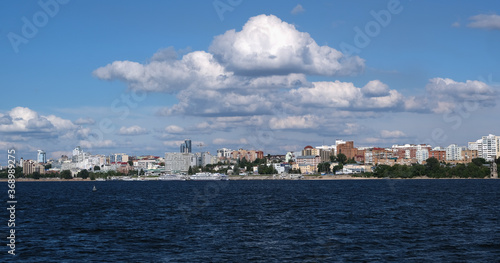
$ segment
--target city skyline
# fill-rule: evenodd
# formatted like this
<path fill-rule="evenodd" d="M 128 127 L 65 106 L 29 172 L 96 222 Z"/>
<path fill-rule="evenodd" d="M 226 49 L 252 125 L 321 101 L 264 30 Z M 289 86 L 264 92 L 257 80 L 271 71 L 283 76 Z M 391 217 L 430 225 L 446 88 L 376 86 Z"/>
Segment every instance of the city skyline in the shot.
<path fill-rule="evenodd" d="M 26 4 L 9 1 L 1 3 L 0 56 L 3 60 L 0 82 L 4 99 L 0 111 L 0 150 L 16 147 L 19 156 L 36 155 L 36 150 L 43 149 L 48 159 L 70 154 L 76 144 L 93 153 L 127 152 L 131 155 L 151 154 L 161 156 L 166 152 L 177 152 L 186 138 L 192 139 L 193 152 L 208 151 L 214 153 L 220 148 L 263 150 L 267 155 L 301 150 L 306 145 L 329 145 L 340 139 L 355 141 L 356 145 L 387 147 L 394 144 L 429 144 L 433 146 L 464 145 L 485 135 L 499 133 L 500 125 L 495 118 L 500 109 L 497 102 L 500 79 L 499 51 L 496 43 L 500 43 L 500 3 L 493 1 L 438 3 L 430 1 L 375 1 L 361 5 L 348 2 L 315 3 L 280 1 L 200 1 L 195 8 L 192 3 L 135 2 L 131 1 L 104 3 L 48 0 Z"/>

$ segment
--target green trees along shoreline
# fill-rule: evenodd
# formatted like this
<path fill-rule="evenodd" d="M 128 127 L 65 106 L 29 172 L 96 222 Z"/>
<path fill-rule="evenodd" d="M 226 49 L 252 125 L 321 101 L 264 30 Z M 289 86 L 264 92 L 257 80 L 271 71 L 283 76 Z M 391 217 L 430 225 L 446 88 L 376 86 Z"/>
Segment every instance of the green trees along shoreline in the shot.
<path fill-rule="evenodd" d="M 426 160 L 426 164 L 413 164 L 409 166 L 396 164 L 392 166 L 386 165 L 376 165 L 372 172 L 368 172 L 352 175 L 358 177 L 395 178 L 416 178 L 420 177 L 439 178 L 489 178 L 491 174 L 489 164 L 482 158 L 473 159 L 471 163 L 465 164 L 452 164 L 440 163 L 436 158 L 432 157 Z M 144 174 L 144 171 L 130 171 L 129 175 L 113 171 L 101 172 L 95 169 L 98 172 L 91 172 L 86 170 L 82 170 L 75 176 L 84 179 L 90 178 L 92 180 L 99 178 L 109 178 L 115 176 L 135 176 Z M 29 178 L 33 179 L 48 178 L 72 179 L 73 177 L 69 170 L 44 174 L 36 172 L 29 175 L 23 175 L 21 167 L 15 167 L 15 174 L 16 178 Z M 244 160 L 239 163 L 239 170 L 246 171 L 251 171 L 253 166 L 258 166 L 258 170 L 260 174 L 275 174 L 276 172 L 273 166 L 267 166 L 264 159 L 259 159 L 251 163 Z M 323 162 L 318 165 L 318 172 L 324 172 L 326 173 L 335 172 L 342 169 L 343 164 L 352 162 L 342 157 L 334 161 L 341 161 L 332 170 L 330 167 L 331 162 Z M 197 167 L 190 169 L 190 174 L 199 171 L 211 171 L 214 165 L 208 166 L 201 168 Z M 0 178 L 8 178 L 8 169 L 0 170 Z M 500 158 L 497 158 L 494 162 L 500 165 Z M 290 171 L 290 173 L 297 173 L 300 171 Z M 497 172 L 500 174 L 500 168 Z"/>
<path fill-rule="evenodd" d="M 455 165 L 440 163 L 436 158 L 432 157 L 427 159 L 425 165 L 419 164 L 414 164 L 410 166 L 396 164 L 392 166 L 386 165 L 377 165 L 372 172 L 367 172 L 361 175 L 365 177 L 390 178 L 413 178 L 426 176 L 430 178 L 490 178 L 490 169 L 489 165 L 485 165 L 486 161 L 482 158 L 476 158 L 471 163 L 465 164 L 457 164 Z M 500 158 L 495 160 L 496 164 L 500 164 Z"/>

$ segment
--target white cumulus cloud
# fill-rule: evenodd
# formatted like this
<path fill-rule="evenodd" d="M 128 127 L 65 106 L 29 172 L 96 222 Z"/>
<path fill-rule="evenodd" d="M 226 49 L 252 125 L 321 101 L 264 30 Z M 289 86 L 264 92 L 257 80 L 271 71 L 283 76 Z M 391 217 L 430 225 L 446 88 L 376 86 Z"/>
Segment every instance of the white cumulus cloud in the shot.
<path fill-rule="evenodd" d="M 249 19 L 241 31 L 229 30 L 224 35 L 216 36 L 209 49 L 222 64 L 227 66 L 227 69 L 243 75 L 284 75 L 292 73 L 300 73 L 331 76 L 356 74 L 364 70 L 364 60 L 356 56 L 348 57 L 336 49 L 326 46 L 319 46 L 308 33 L 299 31 L 292 25 L 285 22 L 273 15 L 259 15 Z"/>
<path fill-rule="evenodd" d="M 85 118 L 80 118 L 73 122 L 74 124 L 79 125 L 90 125 L 95 124 L 95 120 L 89 117 Z"/>
<path fill-rule="evenodd" d="M 299 4 L 293 8 L 291 12 L 293 14 L 297 14 L 305 12 L 305 10 L 301 4 Z"/>
<path fill-rule="evenodd" d="M 281 118 L 279 117 L 272 117 L 269 122 L 269 127 L 272 129 L 305 129 L 314 128 L 318 126 L 318 117 L 311 115 L 305 115 L 303 116 L 290 116 Z"/>
<path fill-rule="evenodd" d="M 75 129 L 78 127 L 70 121 L 53 115 L 46 116 L 40 115 L 37 112 L 26 107 L 15 107 L 7 113 L 7 115 L 0 116 L 3 121 L 0 124 L 0 132 L 26 132 L 49 133 L 58 131 L 62 132 Z"/>
<path fill-rule="evenodd" d="M 170 125 L 165 128 L 165 130 L 166 132 L 171 133 L 180 133 L 184 131 L 184 129 L 183 128 L 176 125 Z"/>
<path fill-rule="evenodd" d="M 500 15 L 492 14 L 478 14 L 480 15 L 476 15 L 469 18 L 472 21 L 466 26 L 473 28 L 477 28 L 495 30 L 500 30 Z"/>
<path fill-rule="evenodd" d="M 382 130 L 380 133 L 382 138 L 397 138 L 406 137 L 406 134 L 403 132 L 399 130 L 390 131 L 388 130 Z"/>
<path fill-rule="evenodd" d="M 364 88 L 356 88 L 353 83 L 336 81 L 334 82 L 314 82 L 312 88 L 302 88 L 290 90 L 290 94 L 295 98 L 299 99 L 300 103 L 308 105 L 335 108 L 342 108 L 358 110 L 374 110 L 398 108 L 403 105 L 404 98 L 400 93 L 395 90 L 390 90 L 387 85 L 377 80 L 368 83 Z"/>
<path fill-rule="evenodd" d="M 212 140 L 212 144 L 219 145 L 227 145 L 231 144 L 236 145 L 241 145 L 248 144 L 248 142 L 245 138 L 237 139 L 236 139 L 217 138 L 216 138 Z"/>
<path fill-rule="evenodd" d="M 454 108 L 456 104 L 465 102 L 476 103 L 482 106 L 486 106 L 486 107 L 495 105 L 495 101 L 497 97 L 496 91 L 490 86 L 482 81 L 472 80 L 467 80 L 464 82 L 458 82 L 448 78 L 434 78 L 429 80 L 429 82 L 426 86 L 426 90 L 428 94 L 430 103 L 436 106 L 429 106 L 433 112 L 438 113 L 448 112 Z"/>
<path fill-rule="evenodd" d="M 107 148 L 115 146 L 115 143 L 111 140 L 95 140 L 97 141 L 89 140 L 81 140 L 79 143 L 79 145 L 83 148 L 89 149 L 102 148 Z"/>
<path fill-rule="evenodd" d="M 129 127 L 124 127 L 126 126 L 121 127 L 118 133 L 118 134 L 123 135 L 141 135 L 149 133 L 147 129 L 136 125 Z"/>

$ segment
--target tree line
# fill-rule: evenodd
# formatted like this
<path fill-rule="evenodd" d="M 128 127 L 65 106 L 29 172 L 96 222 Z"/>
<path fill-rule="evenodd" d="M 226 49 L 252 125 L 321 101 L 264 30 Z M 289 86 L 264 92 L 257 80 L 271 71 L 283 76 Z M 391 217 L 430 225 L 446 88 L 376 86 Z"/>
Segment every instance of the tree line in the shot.
<path fill-rule="evenodd" d="M 425 165 L 419 164 L 413 164 L 410 166 L 396 164 L 392 166 L 386 165 L 377 165 L 373 171 L 374 172 L 366 172 L 360 175 L 366 177 L 389 178 L 412 178 L 425 176 L 431 178 L 488 178 L 490 175 L 490 167 L 483 165 L 488 163 L 482 158 L 473 159 L 471 163 L 465 164 L 459 164 L 453 165 L 445 163 L 441 163 L 434 157 L 427 159 Z M 500 164 L 500 157 L 494 161 L 498 164 Z"/>
<path fill-rule="evenodd" d="M 134 170 L 130 170 L 128 174 L 123 173 L 111 170 L 104 172 L 96 172 L 101 170 L 99 166 L 95 166 L 93 171 L 89 171 L 85 169 L 80 170 L 76 175 L 76 177 L 84 179 L 90 178 L 92 181 L 98 178 L 102 178 L 104 179 L 117 176 L 131 176 L 144 175 L 145 173 L 142 169 L 138 171 Z M 50 172 L 43 174 L 36 172 L 26 175 L 22 172 L 23 168 L 19 166 L 15 168 L 15 178 L 28 178 L 32 179 L 49 178 L 73 179 L 72 171 L 68 170 L 64 170 L 57 172 Z M 0 171 L 0 178 L 8 178 L 8 173 L 6 169 Z"/>

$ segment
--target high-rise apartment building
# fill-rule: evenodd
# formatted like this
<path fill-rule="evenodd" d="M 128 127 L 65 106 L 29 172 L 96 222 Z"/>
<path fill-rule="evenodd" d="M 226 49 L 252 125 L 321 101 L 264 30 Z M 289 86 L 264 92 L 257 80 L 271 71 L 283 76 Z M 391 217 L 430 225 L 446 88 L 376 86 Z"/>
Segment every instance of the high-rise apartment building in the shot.
<path fill-rule="evenodd" d="M 471 150 L 477 150 L 478 152 L 478 156 L 479 158 L 483 158 L 487 161 L 492 161 L 496 159 L 494 158 L 500 157 L 500 136 L 496 136 L 492 134 L 487 135 L 489 136 L 484 136 L 480 139 L 475 142 L 469 142 L 468 149 Z"/>
<path fill-rule="evenodd" d="M 37 158 L 37 162 L 40 163 L 46 163 L 46 152 L 42 150 L 38 150 Z"/>
<path fill-rule="evenodd" d="M 191 141 L 190 139 L 186 139 L 180 146 L 180 153 L 191 153 L 192 151 Z"/>
<path fill-rule="evenodd" d="M 446 148 L 446 160 L 449 161 L 457 161 L 462 159 L 462 148 L 455 144 L 452 144 L 447 147 Z"/>

